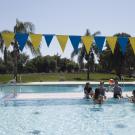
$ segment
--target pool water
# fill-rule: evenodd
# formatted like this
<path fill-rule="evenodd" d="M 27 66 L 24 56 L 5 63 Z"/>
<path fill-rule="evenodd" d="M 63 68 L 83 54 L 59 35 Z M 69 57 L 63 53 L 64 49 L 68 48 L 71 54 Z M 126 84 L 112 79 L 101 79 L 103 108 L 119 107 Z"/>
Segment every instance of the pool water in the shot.
<path fill-rule="evenodd" d="M 17 101 L 8 103 L 6 106 L 1 105 L 0 110 L 0 135 L 135 135 L 135 105 L 129 102 L 125 99 L 119 101 L 119 100 L 110 99 L 102 105 L 96 105 L 90 100 L 81 99 L 71 100 L 70 99 L 66 100 L 51 100 L 40 101 Z"/>
<path fill-rule="evenodd" d="M 50 93 L 54 92 L 52 93 L 68 92 L 82 92 L 84 88 L 84 85 L 19 85 L 15 86 L 11 85 L 4 85 L 2 86 L 1 84 L 0 89 L 2 91 L 6 91 L 4 92 L 8 91 L 9 92 L 15 90 L 16 92 L 23 93 Z M 135 85 L 127 85 L 129 84 L 123 85 L 124 84 L 120 85 L 122 87 L 123 91 L 133 91 L 131 90 L 135 89 Z M 97 87 L 99 86 L 97 85 L 92 85 L 93 90 Z M 108 85 L 105 85 L 106 88 L 108 88 Z"/>
<path fill-rule="evenodd" d="M 135 104 L 131 103 L 126 99 L 117 100 L 111 98 L 106 101 L 103 105 L 95 105 L 91 99 L 58 99 L 36 100 L 32 100 L 4 101 L 4 103 L 1 99 L 0 110 L 0 135 L 135 135 Z M 32 86 L 28 85 L 29 86 L 0 86 L 2 92 L 10 91 L 14 89 L 18 92 L 32 92 L 36 93 L 51 92 L 82 92 L 84 85 L 55 85 L 51 86 L 41 85 L 36 85 Z M 135 85 L 125 85 L 121 87 L 123 87 L 123 91 L 130 91 L 134 89 Z M 92 85 L 93 89 L 97 87 L 97 85 Z"/>

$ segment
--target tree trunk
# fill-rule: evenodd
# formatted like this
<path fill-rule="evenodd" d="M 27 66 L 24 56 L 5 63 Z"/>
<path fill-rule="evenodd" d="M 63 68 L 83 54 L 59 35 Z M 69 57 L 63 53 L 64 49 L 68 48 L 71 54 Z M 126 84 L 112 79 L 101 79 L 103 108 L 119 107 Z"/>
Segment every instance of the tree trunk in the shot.
<path fill-rule="evenodd" d="M 18 81 L 17 74 L 18 69 L 17 71 L 18 59 L 18 46 L 16 40 L 15 43 L 13 51 L 14 63 L 14 67 L 13 71 L 14 75 L 14 80 L 15 78 L 16 82 Z"/>
<path fill-rule="evenodd" d="M 7 67 L 7 50 L 5 46 L 4 53 L 4 62 Z"/>
<path fill-rule="evenodd" d="M 87 65 L 87 80 L 91 79 L 89 78 L 90 66 L 90 62 L 88 58 Z"/>
<path fill-rule="evenodd" d="M 17 56 L 15 56 L 14 67 L 14 78 L 16 81 L 17 82 L 18 81 L 17 74 Z"/>

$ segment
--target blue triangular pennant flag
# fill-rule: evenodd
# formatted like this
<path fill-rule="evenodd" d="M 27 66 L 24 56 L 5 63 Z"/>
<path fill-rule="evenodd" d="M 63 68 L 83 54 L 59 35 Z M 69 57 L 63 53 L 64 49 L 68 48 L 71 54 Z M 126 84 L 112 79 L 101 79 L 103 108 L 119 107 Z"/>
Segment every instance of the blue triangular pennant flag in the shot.
<path fill-rule="evenodd" d="M 52 34 L 43 34 L 44 37 L 48 47 L 49 47 L 54 35 Z"/>
<path fill-rule="evenodd" d="M 16 33 L 15 35 L 15 39 L 16 39 L 19 45 L 19 49 L 22 51 L 27 41 L 28 37 L 29 34 L 25 33 Z"/>
<path fill-rule="evenodd" d="M 97 36 L 95 37 L 94 38 L 95 42 L 100 52 L 102 52 L 103 47 L 105 39 L 105 37 L 101 36 Z"/>
<path fill-rule="evenodd" d="M 126 51 L 126 47 L 128 42 L 128 37 L 118 37 L 118 41 L 122 51 L 123 56 L 124 55 Z"/>
<path fill-rule="evenodd" d="M 79 50 L 78 49 L 79 44 L 81 41 L 81 36 L 69 36 L 71 43 L 75 51 Z"/>

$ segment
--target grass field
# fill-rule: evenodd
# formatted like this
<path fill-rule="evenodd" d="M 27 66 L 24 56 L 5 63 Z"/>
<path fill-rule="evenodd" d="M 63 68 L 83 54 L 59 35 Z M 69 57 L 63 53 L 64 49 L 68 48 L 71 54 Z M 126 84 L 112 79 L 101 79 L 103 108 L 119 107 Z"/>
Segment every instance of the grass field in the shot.
<path fill-rule="evenodd" d="M 87 74 L 85 73 L 35 73 L 31 74 L 24 74 L 18 75 L 18 79 L 19 83 L 21 79 L 21 82 L 35 82 L 52 81 L 85 81 L 87 76 Z M 90 76 L 90 80 L 93 81 L 97 81 L 101 80 L 108 81 L 108 79 L 113 78 L 114 78 L 117 76 L 113 74 L 94 73 L 91 73 Z M 8 74 L 1 74 L 0 77 L 0 83 L 6 83 L 10 80 L 12 79 L 12 75 Z M 134 81 L 135 79 L 133 78 L 129 78 L 125 76 L 124 79 L 126 81 Z"/>

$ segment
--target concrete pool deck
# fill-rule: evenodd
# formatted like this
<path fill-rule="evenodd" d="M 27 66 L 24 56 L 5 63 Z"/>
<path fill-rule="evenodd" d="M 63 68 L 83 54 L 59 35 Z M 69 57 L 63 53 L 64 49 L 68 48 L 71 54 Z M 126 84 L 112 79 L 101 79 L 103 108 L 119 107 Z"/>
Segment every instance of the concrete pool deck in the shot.
<path fill-rule="evenodd" d="M 17 85 L 80 85 L 78 84 L 82 85 L 87 83 L 85 82 L 90 82 L 90 84 L 99 84 L 99 81 L 58 81 L 60 82 L 56 81 L 58 82 L 33 82 L 21 83 L 17 83 Z M 135 84 L 135 81 L 130 82 L 126 82 L 122 81 L 123 82 L 119 82 L 119 84 Z M 105 84 L 110 84 L 107 82 L 105 82 Z"/>
<path fill-rule="evenodd" d="M 54 99 L 83 99 L 84 97 L 84 93 L 82 92 L 72 92 L 68 93 L 18 93 L 17 96 L 13 97 L 11 95 L 8 99 L 7 97 L 7 100 L 39 100 Z M 126 95 L 131 96 L 132 96 L 132 92 L 123 92 L 123 97 L 126 98 L 127 98 Z M 106 92 L 106 94 L 107 98 L 111 98 L 113 97 L 113 93 L 111 92 Z"/>

